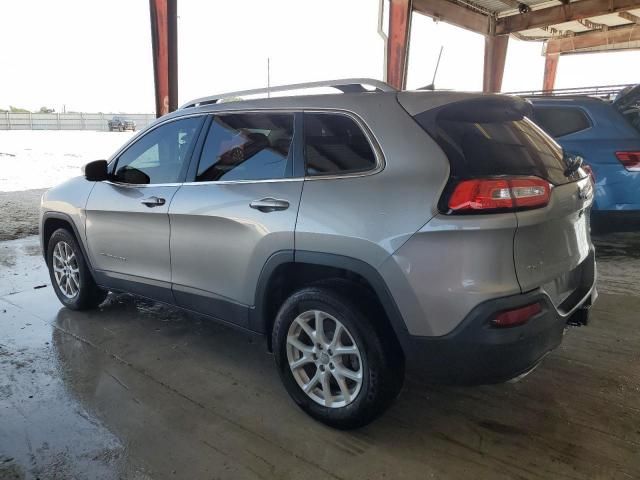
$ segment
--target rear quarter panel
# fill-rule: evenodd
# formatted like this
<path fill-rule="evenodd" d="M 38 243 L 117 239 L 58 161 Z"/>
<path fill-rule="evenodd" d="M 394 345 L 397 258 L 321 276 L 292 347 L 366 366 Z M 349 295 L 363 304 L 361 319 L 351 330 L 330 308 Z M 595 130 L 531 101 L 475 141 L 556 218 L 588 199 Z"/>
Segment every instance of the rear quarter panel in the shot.
<path fill-rule="evenodd" d="M 456 216 L 438 215 L 423 227 L 382 265 L 381 270 L 402 314 L 410 334 L 421 336 L 440 336 L 451 332 L 475 306 L 487 300 L 520 293 L 513 262 L 513 242 L 517 221 L 514 213 L 508 214 Z"/>
<path fill-rule="evenodd" d="M 394 95 L 375 95 L 368 102 L 338 103 L 335 108 L 353 113 L 364 122 L 378 146 L 382 156 L 383 168 L 375 174 L 348 176 L 341 178 L 321 177 L 307 178 L 304 184 L 295 237 L 296 250 L 331 253 L 355 258 L 377 267 L 436 214 L 438 198 L 448 178 L 449 168 L 448 161 L 438 146 L 415 122 L 398 103 Z"/>

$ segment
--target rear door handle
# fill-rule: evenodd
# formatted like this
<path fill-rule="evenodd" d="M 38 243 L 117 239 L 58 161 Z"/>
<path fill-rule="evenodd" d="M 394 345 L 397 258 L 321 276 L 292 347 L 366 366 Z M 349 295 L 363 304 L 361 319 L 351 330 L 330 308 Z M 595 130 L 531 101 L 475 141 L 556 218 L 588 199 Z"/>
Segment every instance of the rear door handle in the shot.
<path fill-rule="evenodd" d="M 267 213 L 280 210 L 286 210 L 290 205 L 288 201 L 271 198 L 264 198 L 264 199 L 252 201 L 249 205 L 252 208 L 258 210 L 262 212 Z"/>
<path fill-rule="evenodd" d="M 161 206 L 165 204 L 165 199 L 159 197 L 153 196 L 142 200 L 141 203 L 151 208 L 152 207 Z"/>

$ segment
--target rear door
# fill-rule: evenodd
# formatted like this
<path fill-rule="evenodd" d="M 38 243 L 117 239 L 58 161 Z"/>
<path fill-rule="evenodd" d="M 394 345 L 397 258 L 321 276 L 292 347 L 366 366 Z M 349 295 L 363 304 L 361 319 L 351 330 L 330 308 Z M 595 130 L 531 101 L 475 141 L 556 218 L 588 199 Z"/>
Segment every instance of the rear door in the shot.
<path fill-rule="evenodd" d="M 161 124 L 138 139 L 122 152 L 111 164 L 111 181 L 97 182 L 91 193 L 86 206 L 86 234 L 89 253 L 100 283 L 168 302 L 172 301 L 170 284 L 171 276 L 169 244 L 170 232 L 168 210 L 171 200 L 185 177 L 192 151 L 203 117 L 188 117 Z"/>
<path fill-rule="evenodd" d="M 257 282 L 263 267 L 272 255 L 280 253 L 293 257 L 295 226 L 304 178 L 293 178 L 295 114 L 284 112 L 219 113 L 210 117 L 197 168 L 192 177 L 176 194 L 169 209 L 171 229 L 172 277 L 174 297 L 179 305 L 246 327 L 250 307 L 254 305 Z"/>

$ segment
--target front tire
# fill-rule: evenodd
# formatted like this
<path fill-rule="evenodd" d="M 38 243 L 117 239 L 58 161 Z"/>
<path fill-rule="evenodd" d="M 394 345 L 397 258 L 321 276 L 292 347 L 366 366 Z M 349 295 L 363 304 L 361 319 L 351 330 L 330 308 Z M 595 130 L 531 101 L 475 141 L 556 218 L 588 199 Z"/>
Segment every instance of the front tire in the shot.
<path fill-rule="evenodd" d="M 273 331 L 274 354 L 281 378 L 290 396 L 307 413 L 318 421 L 339 429 L 351 429 L 366 425 L 386 410 L 401 389 L 404 377 L 403 363 L 391 345 L 386 341 L 378 322 L 374 319 L 369 318 L 346 297 L 334 289 L 318 286 L 313 286 L 297 291 L 286 300 L 277 315 Z"/>
<path fill-rule="evenodd" d="M 74 237 L 68 230 L 62 228 L 55 231 L 49 239 L 47 250 L 47 264 L 52 285 L 57 296 L 63 305 L 74 310 L 84 310 L 94 308 L 104 301 L 108 293 L 97 286 L 90 272 L 85 259 Z"/>

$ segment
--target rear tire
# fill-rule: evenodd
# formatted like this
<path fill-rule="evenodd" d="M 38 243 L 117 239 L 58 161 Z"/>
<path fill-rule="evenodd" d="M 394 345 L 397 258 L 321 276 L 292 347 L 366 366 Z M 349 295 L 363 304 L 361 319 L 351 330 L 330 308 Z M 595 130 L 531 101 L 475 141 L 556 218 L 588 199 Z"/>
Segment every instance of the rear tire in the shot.
<path fill-rule="evenodd" d="M 74 237 L 68 230 L 62 228 L 55 231 L 49 239 L 46 258 L 52 285 L 57 296 L 63 305 L 73 310 L 83 310 L 95 308 L 104 301 L 108 293 L 97 286 L 93 278 L 80 248 Z"/>
<path fill-rule="evenodd" d="M 400 391 L 404 378 L 403 362 L 391 344 L 387 342 L 377 321 L 369 318 L 347 297 L 335 290 L 322 286 L 312 286 L 297 291 L 286 300 L 277 315 L 273 331 L 274 354 L 281 378 L 290 396 L 305 412 L 318 421 L 339 429 L 351 429 L 366 425 L 385 411 Z M 339 338 L 335 339 L 335 332 L 339 332 Z"/>

